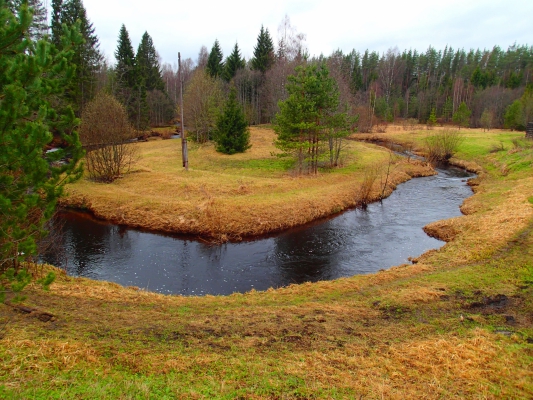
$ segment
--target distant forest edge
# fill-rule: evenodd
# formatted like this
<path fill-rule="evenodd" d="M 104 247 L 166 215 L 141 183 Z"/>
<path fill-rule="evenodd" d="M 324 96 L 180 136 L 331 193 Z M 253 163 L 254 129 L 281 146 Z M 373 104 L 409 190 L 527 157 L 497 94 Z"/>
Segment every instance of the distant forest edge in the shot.
<path fill-rule="evenodd" d="M 198 140 L 209 139 L 215 120 L 228 96 L 230 86 L 235 86 L 238 100 L 244 110 L 249 124 L 271 123 L 279 110 L 278 102 L 287 98 L 285 83 L 298 65 L 313 63 L 325 63 L 338 86 L 341 102 L 350 114 L 359 116 L 358 131 L 368 131 L 377 125 L 401 119 L 415 119 L 420 123 L 454 123 L 454 113 L 466 111 L 467 118 L 461 118 L 461 125 L 473 127 L 524 129 L 527 122 L 533 120 L 533 46 L 513 44 L 505 50 L 496 45 L 491 49 L 455 49 L 449 46 L 439 50 L 431 46 L 424 52 L 391 48 L 383 53 L 368 50 L 345 52 L 338 50 L 327 56 L 315 56 L 308 53 L 305 34 L 297 32 L 286 15 L 279 25 L 276 42 L 267 29 L 261 26 L 252 58 L 245 61 L 236 42 L 230 55 L 224 57 L 219 42 L 215 40 L 210 51 L 203 45 L 196 60 L 182 59 L 182 76 L 184 83 L 184 110 L 186 125 Z M 151 37 L 146 31 L 135 53 L 125 25 L 120 28 L 114 64 L 107 62 L 101 53 L 94 27 L 89 21 L 81 0 L 52 0 L 51 22 L 46 35 L 39 35 L 43 30 L 43 6 L 40 0 L 29 0 L 36 17 L 35 36 L 48 38 L 60 46 L 59 37 L 62 24 L 71 25 L 79 20 L 86 43 L 78 49 L 77 85 L 71 97 L 79 116 L 84 105 L 103 89 L 113 95 L 126 107 L 132 125 L 139 130 L 173 123 L 178 115 L 179 83 L 177 64 L 162 64 Z"/>

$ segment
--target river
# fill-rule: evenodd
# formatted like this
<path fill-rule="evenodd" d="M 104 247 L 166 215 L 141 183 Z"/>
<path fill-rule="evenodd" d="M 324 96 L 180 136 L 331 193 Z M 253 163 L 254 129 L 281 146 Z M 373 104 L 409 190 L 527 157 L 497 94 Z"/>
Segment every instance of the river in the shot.
<path fill-rule="evenodd" d="M 458 168 L 438 169 L 438 175 L 413 179 L 400 185 L 383 203 L 370 204 L 366 210 L 353 209 L 327 220 L 319 221 L 272 236 L 243 242 L 212 245 L 190 238 L 145 232 L 96 220 L 86 214 L 75 212 L 60 212 L 57 217 L 63 231 L 56 247 L 63 251 L 51 251 L 40 260 L 63 268 L 71 275 L 111 281 L 127 286 L 136 286 L 143 289 L 168 294 L 195 295 L 219 295 L 281 287 L 294 283 L 312 282 L 374 272 L 407 262 L 408 257 L 415 257 L 430 249 L 438 248 L 445 243 L 427 236 L 421 228 L 431 222 L 460 215 L 459 205 L 473 193 L 465 180 L 472 175 Z"/>

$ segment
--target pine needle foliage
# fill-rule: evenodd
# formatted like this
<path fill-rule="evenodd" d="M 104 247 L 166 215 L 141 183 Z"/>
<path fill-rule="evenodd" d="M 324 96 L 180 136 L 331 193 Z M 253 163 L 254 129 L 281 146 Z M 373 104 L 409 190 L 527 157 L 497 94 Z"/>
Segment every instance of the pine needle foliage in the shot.
<path fill-rule="evenodd" d="M 65 88 L 69 86 L 74 76 L 74 68 L 71 61 L 74 56 L 74 49 L 80 44 L 79 24 L 74 25 L 74 29 L 65 28 L 61 41 L 61 51 L 46 40 L 34 41 L 31 34 L 32 14 L 26 3 L 22 3 L 13 14 L 4 0 L 0 1 L 0 182 L 0 271 L 12 268 L 18 270 L 20 263 L 35 254 L 37 250 L 36 241 L 45 233 L 44 224 L 53 214 L 64 184 L 80 177 L 81 171 L 77 161 L 83 156 L 78 136 L 74 129 L 78 122 L 71 107 L 63 106 Z M 64 142 L 64 147 L 53 152 L 45 151 L 54 138 L 53 132 Z"/>

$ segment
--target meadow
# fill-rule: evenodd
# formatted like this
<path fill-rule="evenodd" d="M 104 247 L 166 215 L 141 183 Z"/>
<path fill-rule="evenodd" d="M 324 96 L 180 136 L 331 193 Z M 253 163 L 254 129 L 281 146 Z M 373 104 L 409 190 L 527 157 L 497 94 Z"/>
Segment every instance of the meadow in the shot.
<path fill-rule="evenodd" d="M 200 144 L 189 142 L 189 170 L 185 172 L 181 162 L 181 140 L 155 140 L 137 144 L 138 160 L 131 171 L 110 185 L 83 179 L 67 187 L 67 196 L 60 201 L 63 206 L 87 210 L 99 218 L 134 227 L 166 232 L 190 234 L 217 241 L 235 240 L 282 230 L 328 216 L 357 205 L 361 199 L 361 185 L 368 167 L 388 164 L 389 151 L 374 145 L 347 140 L 341 168 L 324 169 L 317 175 L 297 176 L 293 170 L 293 160 L 289 157 L 278 157 L 273 142 L 276 134 L 270 127 L 251 127 L 251 149 L 244 153 L 232 155 L 217 154 L 212 143 Z M 416 161 L 396 160 L 394 171 L 385 184 L 377 182 L 368 196 L 374 200 L 384 192 L 388 195 L 397 184 L 416 176 L 425 176 L 435 173 L 428 165 Z"/>
<path fill-rule="evenodd" d="M 469 398 L 474 399 L 533 398 L 533 147 L 531 142 L 521 141 L 519 133 L 465 130 L 465 138 L 452 162 L 478 170 L 479 176 L 470 183 L 475 193 L 462 204 L 463 216 L 429 224 L 425 230 L 448 241 L 441 249 L 430 251 L 408 263 L 375 274 L 228 296 L 184 297 L 162 295 L 116 284 L 69 277 L 61 272 L 48 293 L 32 286 L 27 291 L 26 310 L 0 304 L 0 319 L 4 321 L 0 341 L 0 398 L 201 399 L 342 399 Z M 317 194 L 323 181 L 351 177 L 352 172 L 324 173 L 325 177 L 293 179 L 285 171 L 265 172 L 259 170 L 239 184 L 236 161 L 227 160 L 222 187 L 244 185 L 260 192 L 268 182 L 280 190 L 285 185 L 275 179 L 276 174 Z M 392 130 L 379 138 L 409 144 L 421 151 L 427 131 Z M 176 166 L 168 166 L 164 157 L 159 161 L 171 176 L 183 177 L 175 150 L 168 150 L 176 156 Z M 155 171 L 160 146 L 168 146 L 167 141 L 146 145 L 154 152 L 150 164 Z M 204 165 L 215 164 L 213 151 L 199 148 Z M 222 193 L 216 182 L 206 177 L 204 185 L 213 195 Z M 117 184 L 126 193 L 127 177 Z M 146 186 L 155 173 L 137 172 L 146 175 Z M 190 175 L 208 174 L 203 169 L 193 170 Z M 248 165 L 251 161 L 243 155 L 239 165 Z M 355 150 L 371 145 L 355 143 Z M 291 198 L 290 191 L 275 196 Z M 354 161 L 353 174 L 362 165 Z"/>

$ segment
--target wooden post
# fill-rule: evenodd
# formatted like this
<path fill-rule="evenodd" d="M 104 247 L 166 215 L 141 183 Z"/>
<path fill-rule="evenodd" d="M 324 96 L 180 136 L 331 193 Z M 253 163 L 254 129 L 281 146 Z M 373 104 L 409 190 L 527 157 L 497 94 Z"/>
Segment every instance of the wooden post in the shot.
<path fill-rule="evenodd" d="M 526 138 L 533 139 L 533 122 L 529 122 L 527 123 L 526 134 Z"/>
<path fill-rule="evenodd" d="M 188 155 L 187 140 L 185 131 L 184 127 L 183 108 L 183 82 L 181 72 L 181 57 L 179 52 L 178 54 L 178 78 L 180 85 L 180 128 L 181 132 L 182 152 L 182 158 L 183 166 L 187 172 L 188 170 Z"/>

